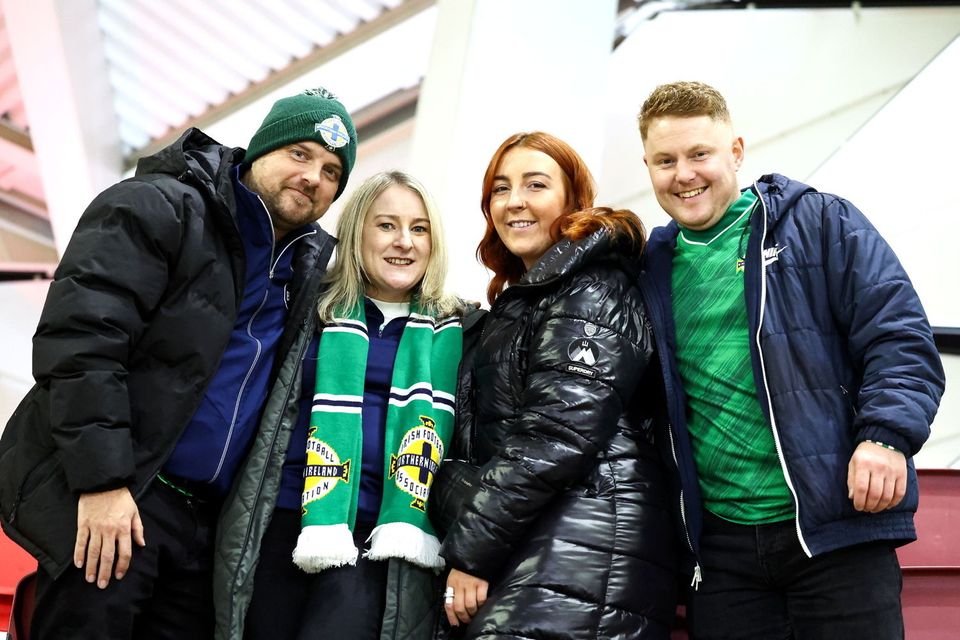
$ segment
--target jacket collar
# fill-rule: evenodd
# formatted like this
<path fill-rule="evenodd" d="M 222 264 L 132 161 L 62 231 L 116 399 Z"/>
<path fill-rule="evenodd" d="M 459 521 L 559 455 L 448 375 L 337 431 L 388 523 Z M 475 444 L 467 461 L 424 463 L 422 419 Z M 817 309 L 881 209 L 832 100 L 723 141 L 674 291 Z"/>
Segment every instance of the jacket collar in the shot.
<path fill-rule="evenodd" d="M 537 287 L 547 285 L 581 269 L 586 265 L 610 253 L 612 248 L 611 235 L 604 229 L 600 229 L 576 242 L 566 238 L 560 240 L 547 250 L 530 270 L 514 285 L 507 290 L 514 288 Z"/>
<path fill-rule="evenodd" d="M 224 146 L 197 128 L 189 128 L 172 144 L 152 155 L 140 159 L 137 164 L 136 175 L 155 173 L 169 174 L 184 182 L 189 182 L 202 188 L 212 197 L 230 210 L 234 208 L 234 196 L 230 169 L 242 160 L 244 151 L 240 148 L 232 148 Z"/>

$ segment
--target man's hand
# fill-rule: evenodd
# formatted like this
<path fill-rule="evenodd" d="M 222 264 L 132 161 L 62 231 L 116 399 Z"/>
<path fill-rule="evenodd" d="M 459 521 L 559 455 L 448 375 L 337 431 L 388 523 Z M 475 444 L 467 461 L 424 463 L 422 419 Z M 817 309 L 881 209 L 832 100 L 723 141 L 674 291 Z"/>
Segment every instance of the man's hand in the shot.
<path fill-rule="evenodd" d="M 901 453 L 871 442 L 860 442 L 848 465 L 848 497 L 852 500 L 855 510 L 872 513 L 876 513 L 895 506 L 900 503 L 906 493 L 907 481 L 907 465 L 905 456 Z"/>
<path fill-rule="evenodd" d="M 451 569 L 446 582 L 447 587 L 454 589 L 454 599 L 452 603 L 446 601 L 444 606 L 447 618 L 451 626 L 458 627 L 458 622 L 468 623 L 487 599 L 488 582 L 456 569 Z"/>
<path fill-rule="evenodd" d="M 137 505 L 126 487 L 108 491 L 81 494 L 78 505 L 78 528 L 74 554 L 74 563 L 77 568 L 86 567 L 85 578 L 90 583 L 97 582 L 97 586 L 102 589 L 107 587 L 115 563 L 114 577 L 121 580 L 129 567 L 132 554 L 131 538 L 141 547 L 145 546 L 144 532 Z"/>

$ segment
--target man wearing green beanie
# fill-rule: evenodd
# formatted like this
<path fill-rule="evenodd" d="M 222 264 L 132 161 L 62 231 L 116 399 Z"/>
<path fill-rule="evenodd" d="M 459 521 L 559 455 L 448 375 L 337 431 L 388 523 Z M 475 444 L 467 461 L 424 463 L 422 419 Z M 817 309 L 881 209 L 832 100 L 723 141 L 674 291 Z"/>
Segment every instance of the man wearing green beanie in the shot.
<path fill-rule="evenodd" d="M 0 437 L 0 521 L 8 535 L 38 558 L 36 614 L 32 618 L 33 638 L 208 638 L 213 636 L 215 610 L 230 604 L 214 601 L 211 576 L 215 532 L 220 505 L 247 456 L 269 451 L 270 444 L 257 441 L 259 422 L 284 420 L 263 408 L 269 389 L 287 385 L 313 329 L 313 306 L 336 241 L 315 224 L 345 187 L 356 158 L 357 137 L 350 115 L 333 94 L 320 88 L 276 101 L 245 149 L 222 146 L 198 129 L 188 129 L 174 144 L 139 162 L 136 175 L 105 190 L 85 210 L 54 277 L 34 340 L 34 385 Z"/>

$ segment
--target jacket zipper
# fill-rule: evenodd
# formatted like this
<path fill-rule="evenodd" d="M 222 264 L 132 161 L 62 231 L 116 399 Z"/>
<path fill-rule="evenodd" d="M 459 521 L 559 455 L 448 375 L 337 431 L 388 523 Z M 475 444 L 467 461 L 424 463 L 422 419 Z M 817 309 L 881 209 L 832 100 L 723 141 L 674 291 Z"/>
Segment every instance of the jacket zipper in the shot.
<path fill-rule="evenodd" d="M 269 283 L 268 288 L 265 292 L 260 304 L 251 316 L 247 324 L 246 334 L 256 342 L 256 352 L 238 391 L 230 424 L 217 468 L 209 482 L 213 482 L 218 478 L 221 471 L 231 444 L 242 400 L 246 385 L 249 381 L 262 353 L 262 343 L 252 332 L 253 323 L 267 302 L 269 295 Z"/>
<path fill-rule="evenodd" d="M 272 243 L 268 274 L 268 281 L 266 290 L 260 304 L 251 316 L 246 328 L 246 334 L 256 342 L 256 352 L 253 360 L 242 382 L 235 401 L 234 409 L 227 435 L 216 470 L 209 482 L 214 482 L 219 477 L 232 441 L 243 395 L 246 386 L 259 360 L 262 350 L 262 342 L 252 332 L 253 325 L 257 317 L 264 307 L 269 297 L 270 286 L 274 278 L 275 268 L 285 251 L 291 247 L 297 241 L 307 236 L 316 234 L 315 230 L 303 234 L 295 238 L 285 245 L 281 251 L 275 255 L 276 245 L 276 237 L 270 214 L 263 200 L 257 195 L 267 216 L 271 233 Z"/>
<path fill-rule="evenodd" d="M 311 230 L 313 231 L 306 232 L 288 242 L 274 259 L 271 251 L 271 264 L 268 276 L 271 281 L 273 279 L 276 267 L 284 253 L 298 241 L 306 237 L 317 234 L 317 230 Z"/>
<path fill-rule="evenodd" d="M 702 579 L 702 572 L 699 563 L 699 556 L 694 547 L 690 533 L 686 515 L 685 496 L 682 479 L 679 483 L 680 487 L 679 508 L 684 531 L 684 538 L 690 551 L 694 558 L 695 562 L 693 578 L 690 585 L 697 591 Z M 648 296 L 647 286 L 641 286 L 641 294 L 648 309 L 652 309 L 660 319 L 664 317 L 659 301 L 659 297 L 653 292 Z M 667 430 L 670 441 L 671 453 L 675 467 L 680 475 L 680 470 L 676 448 L 673 423 L 668 418 L 667 425 Z M 670 377 L 665 358 L 661 357 L 660 362 L 661 371 L 666 391 L 666 387 L 670 385 Z"/>
<path fill-rule="evenodd" d="M 760 299 L 759 310 L 760 314 L 755 337 L 755 344 L 763 382 L 764 394 L 766 398 L 771 428 L 778 457 L 786 483 L 793 497 L 795 506 L 795 527 L 798 539 L 804 552 L 808 557 L 812 557 L 800 527 L 800 503 L 798 495 L 790 476 L 786 463 L 779 434 L 767 377 L 765 364 L 761 342 L 761 331 L 763 324 L 766 300 L 767 266 L 763 252 L 768 230 L 768 214 L 766 203 L 756 182 L 753 186 L 763 209 L 763 231 L 761 235 L 758 249 L 760 274 Z"/>
<path fill-rule="evenodd" d="M 23 498 L 24 490 L 31 480 L 42 468 L 46 470 L 48 466 L 52 468 L 55 457 L 50 456 L 38 463 L 25 475 L 23 480 L 20 484 L 8 518 L 10 524 L 14 523 L 20 505 Z"/>
<path fill-rule="evenodd" d="M 694 590 L 698 590 L 699 585 L 702 581 L 702 575 L 698 557 L 694 550 L 687 523 L 684 492 L 681 481 L 680 486 L 680 512 L 684 530 L 684 535 L 687 545 L 695 559 L 694 575 L 690 585 Z M 668 434 L 670 438 L 671 451 L 674 463 L 679 472 L 679 466 L 676 451 L 672 423 L 668 421 Z"/>

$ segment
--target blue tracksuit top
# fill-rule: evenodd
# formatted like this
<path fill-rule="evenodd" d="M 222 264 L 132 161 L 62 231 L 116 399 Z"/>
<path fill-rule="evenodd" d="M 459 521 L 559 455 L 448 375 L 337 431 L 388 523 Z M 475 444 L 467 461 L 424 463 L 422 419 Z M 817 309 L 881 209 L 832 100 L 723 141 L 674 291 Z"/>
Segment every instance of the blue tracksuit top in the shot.
<path fill-rule="evenodd" d="M 374 523 L 378 519 L 383 489 L 385 422 L 394 364 L 401 336 L 408 317 L 395 318 L 379 331 L 374 329 L 381 326 L 384 316 L 374 303 L 367 299 L 365 303 L 366 321 L 369 328 L 369 343 L 362 410 L 362 457 L 357 522 L 367 525 Z M 319 338 L 317 333 L 308 347 L 303 366 L 302 383 L 297 422 L 288 446 L 277 504 L 279 508 L 300 509 L 304 483 L 303 472 L 306 461 L 306 443 L 316 382 L 316 362 Z"/>
<path fill-rule="evenodd" d="M 237 224 L 243 241 L 246 266 L 244 291 L 232 334 L 219 366 L 198 408 L 163 468 L 164 474 L 211 485 L 216 493 L 225 494 L 254 436 L 268 390 L 275 353 L 287 316 L 287 287 L 292 279 L 293 246 L 299 239 L 317 232 L 309 227 L 292 231 L 275 245 L 272 221 L 261 199 L 240 182 L 238 166 L 233 176 L 237 210 Z"/>

